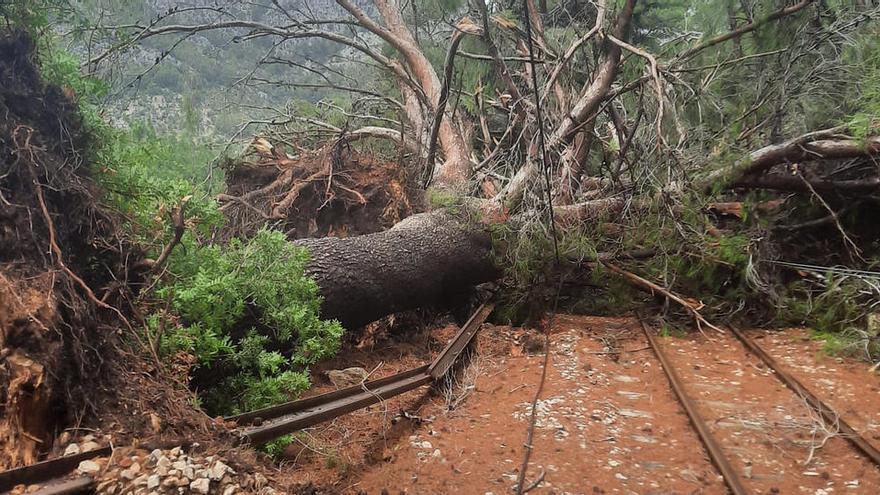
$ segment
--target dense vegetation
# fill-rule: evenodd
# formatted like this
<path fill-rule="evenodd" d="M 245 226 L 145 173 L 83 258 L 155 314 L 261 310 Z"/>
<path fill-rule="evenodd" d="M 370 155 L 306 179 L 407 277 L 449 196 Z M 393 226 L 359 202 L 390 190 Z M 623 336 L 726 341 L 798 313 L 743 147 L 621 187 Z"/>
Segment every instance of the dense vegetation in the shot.
<path fill-rule="evenodd" d="M 590 273 L 586 292 L 567 293 L 572 308 L 618 314 L 650 302 L 601 260 L 650 249 L 650 256 L 626 259 L 626 269 L 690 299 L 692 313 L 663 305 L 669 325 L 680 325 L 696 312 L 713 321 L 737 319 L 769 324 L 808 324 L 838 349 L 856 349 L 876 360 L 875 311 L 880 295 L 880 240 L 871 220 L 879 210 L 873 188 L 847 190 L 839 184 L 877 179 L 873 144 L 880 128 L 880 10 L 870 2 L 679 1 L 525 2 L 534 18 L 527 44 L 523 2 L 415 1 L 401 11 L 386 2 L 300 2 L 255 2 L 227 7 L 196 1 L 191 9 L 160 8 L 161 2 L 49 1 L 34 5 L 0 3 L 5 22 L 39 33 L 44 76 L 74 94 L 98 144 L 92 164 L 108 205 L 123 216 L 126 235 L 154 260 L 171 244 L 171 257 L 140 289 L 140 303 L 148 309 L 144 333 L 154 352 L 189 364 L 188 372 L 210 414 L 235 413 L 285 400 L 308 388 L 308 366 L 337 352 L 343 330 L 337 322 L 321 320 L 318 288 L 303 272 L 311 254 L 287 241 L 268 219 L 254 237 L 218 243 L 225 219 L 215 196 L 225 188 L 214 158 L 228 147 L 207 145 L 209 135 L 250 140 L 250 132 L 236 134 L 249 121 L 261 121 L 266 142 L 285 143 L 288 154 L 271 155 L 278 163 L 303 150 L 342 143 L 400 164 L 415 187 L 428 185 L 428 204 L 457 210 L 479 202 L 475 223 L 494 216 L 504 219 L 492 225 L 497 263 L 507 269 L 500 318 L 519 322 L 537 306 L 555 306 L 559 276 L 568 281 Z M 775 162 L 763 170 L 743 170 L 755 150 L 830 127 L 826 140 L 859 145 L 853 155 L 826 161 L 821 154 Z M 137 88 L 139 103 L 163 101 L 126 115 L 120 96 L 132 91 Z M 534 95 L 539 93 L 544 112 L 538 120 Z M 439 160 L 430 162 L 431 133 Z M 231 19 L 247 25 L 221 25 Z"/>
<path fill-rule="evenodd" d="M 232 414 L 288 400 L 309 387 L 308 365 L 336 353 L 343 330 L 338 323 L 319 319 L 320 300 L 315 283 L 302 273 L 309 252 L 288 242 L 280 232 L 263 231 L 249 240 L 234 239 L 223 247 L 206 242 L 225 222 L 213 197 L 222 187 L 222 172 L 211 170 L 217 151 L 202 143 L 186 124 L 173 133 L 158 133 L 149 123 L 132 121 L 126 129 L 111 128 L 102 117 L 102 103 L 110 87 L 107 83 L 81 73 L 79 59 L 61 47 L 60 40 L 46 30 L 58 10 L 43 11 L 14 4 L 4 6 L 0 13 L 17 28 L 26 27 L 38 36 L 41 69 L 47 81 L 73 91 L 94 142 L 91 170 L 105 192 L 104 202 L 123 217 L 124 234 L 143 249 L 148 259 L 155 259 L 166 245 L 175 241 L 175 212 L 182 212 L 186 229 L 163 270 L 146 281 L 139 296 L 148 311 L 143 335 L 164 360 L 177 356 L 197 373 L 207 375 L 213 370 L 222 374 L 196 386 L 201 388 L 204 409 L 212 414 Z"/>

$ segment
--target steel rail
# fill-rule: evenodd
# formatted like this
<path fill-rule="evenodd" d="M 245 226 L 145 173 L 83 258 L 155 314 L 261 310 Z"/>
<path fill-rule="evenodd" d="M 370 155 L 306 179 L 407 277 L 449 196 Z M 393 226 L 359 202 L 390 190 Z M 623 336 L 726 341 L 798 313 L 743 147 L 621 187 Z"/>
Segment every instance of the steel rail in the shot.
<path fill-rule="evenodd" d="M 812 409 L 819 413 L 828 424 L 837 425 L 842 437 L 847 439 L 876 465 L 880 468 L 880 451 L 871 444 L 845 421 L 836 411 L 821 400 L 799 381 L 790 374 L 774 359 L 762 349 L 759 345 L 749 338 L 739 329 L 728 324 L 731 331 L 742 344 L 753 354 L 773 370 L 777 378 L 792 391 L 804 398 Z"/>
<path fill-rule="evenodd" d="M 495 307 L 492 303 L 485 303 L 478 308 L 439 355 L 431 363 L 387 377 L 331 392 L 225 418 L 238 424 L 239 443 L 261 444 L 289 433 L 332 419 L 433 382 L 448 372 Z M 20 485 L 47 484 L 38 493 L 46 494 L 79 493 L 93 491 L 93 482 L 88 476 L 67 480 L 59 479 L 73 471 L 83 460 L 110 455 L 113 451 L 109 446 L 99 449 L 74 455 L 55 458 L 15 469 L 0 472 L 0 494 Z"/>
<path fill-rule="evenodd" d="M 422 373 L 403 379 L 397 379 L 390 383 L 374 389 L 363 388 L 359 394 L 347 396 L 269 421 L 260 426 L 243 428 L 240 432 L 241 442 L 259 445 L 293 432 L 318 424 L 379 402 L 422 386 L 432 381 L 431 376 L 426 373 Z"/>
<path fill-rule="evenodd" d="M 20 484 L 30 485 L 47 481 L 66 474 L 77 468 L 80 462 L 97 457 L 108 456 L 112 451 L 110 447 L 105 447 L 73 455 L 65 456 L 39 462 L 34 464 L 0 472 L 0 493 L 8 491 Z"/>
<path fill-rule="evenodd" d="M 494 304 L 484 303 L 479 307 L 437 357 L 428 368 L 428 373 L 434 379 L 438 379 L 447 373 L 462 352 L 471 341 L 478 330 L 494 308 Z"/>
<path fill-rule="evenodd" d="M 722 449 L 713 436 L 708 426 L 699 414 L 695 403 L 686 392 L 679 376 L 649 330 L 643 319 L 639 315 L 638 319 L 650 346 L 658 359 L 665 374 L 675 394 L 684 408 L 701 441 L 706 448 L 711 460 L 720 472 L 730 492 L 736 495 L 749 495 L 742 483 L 739 476 L 724 454 Z"/>
<path fill-rule="evenodd" d="M 493 304 L 485 303 L 478 308 L 431 364 L 380 379 L 325 394 L 288 403 L 234 417 L 227 418 L 240 423 L 249 423 L 253 426 L 239 428 L 241 443 L 261 444 L 290 433 L 327 421 L 431 383 L 446 374 L 474 336 L 494 308 Z"/>
<path fill-rule="evenodd" d="M 427 374 L 428 364 L 394 375 L 326 393 L 241 414 L 224 418 L 225 421 L 231 421 L 240 426 L 257 426 L 264 421 L 300 412 L 360 394 L 364 389 L 373 390 L 414 376 Z"/>

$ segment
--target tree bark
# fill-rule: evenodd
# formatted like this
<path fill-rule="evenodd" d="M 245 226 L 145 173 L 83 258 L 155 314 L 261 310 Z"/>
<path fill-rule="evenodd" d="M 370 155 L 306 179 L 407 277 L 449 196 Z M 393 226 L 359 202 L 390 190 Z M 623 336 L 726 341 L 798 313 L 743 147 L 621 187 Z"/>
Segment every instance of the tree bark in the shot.
<path fill-rule="evenodd" d="M 323 297 L 322 318 L 339 320 L 347 329 L 353 329 L 392 313 L 430 305 L 451 305 L 475 285 L 496 279 L 500 274 L 490 259 L 491 239 L 483 225 L 458 218 L 450 213 L 440 211 L 410 216 L 385 232 L 347 238 L 302 239 L 295 242 L 310 249 L 311 260 L 307 266 L 307 274 L 315 280 Z"/>

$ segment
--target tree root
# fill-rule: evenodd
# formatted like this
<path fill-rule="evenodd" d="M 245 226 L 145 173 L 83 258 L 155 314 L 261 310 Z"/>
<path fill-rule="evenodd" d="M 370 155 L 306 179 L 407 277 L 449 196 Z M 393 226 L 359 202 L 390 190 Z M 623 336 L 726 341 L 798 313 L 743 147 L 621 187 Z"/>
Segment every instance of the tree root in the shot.
<path fill-rule="evenodd" d="M 34 131 L 29 126 L 19 125 L 13 131 L 13 138 L 19 158 L 26 152 L 29 158 L 28 168 L 33 181 L 34 188 L 42 216 L 47 226 L 50 250 L 55 255 L 55 262 L 62 271 L 82 289 L 88 299 L 96 306 L 114 312 L 127 327 L 132 330 L 131 324 L 119 309 L 96 297 L 93 291 L 83 279 L 66 266 L 62 251 L 56 240 L 56 230 L 44 198 L 42 187 L 35 169 L 35 164 L 38 162 L 30 141 Z M 23 142 L 19 142 L 20 132 L 25 134 Z"/>

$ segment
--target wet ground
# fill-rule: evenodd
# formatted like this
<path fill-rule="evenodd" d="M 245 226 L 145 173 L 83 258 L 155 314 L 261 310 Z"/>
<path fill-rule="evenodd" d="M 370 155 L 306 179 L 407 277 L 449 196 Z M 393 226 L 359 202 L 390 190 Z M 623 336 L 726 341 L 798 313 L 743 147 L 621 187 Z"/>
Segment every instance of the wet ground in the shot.
<path fill-rule="evenodd" d="M 423 388 L 301 434 L 298 446 L 291 449 L 290 476 L 339 493 L 406 493 L 511 494 L 520 472 L 531 415 L 531 404 L 540 381 L 544 359 L 543 338 L 525 330 L 486 325 L 478 337 L 477 351 L 452 388 L 430 392 Z M 708 457 L 635 319 L 559 316 L 552 321 L 548 372 L 538 403 L 533 448 L 525 483 L 531 493 L 580 494 L 657 494 L 726 493 L 724 482 Z M 786 389 L 758 359 L 747 353 L 732 335 L 695 334 L 684 337 L 660 337 L 658 341 L 680 374 L 686 389 L 751 494 L 880 494 L 880 472 L 829 425 L 824 425 L 799 396 Z M 804 329 L 750 333 L 763 348 L 878 447 L 880 443 L 880 377 L 869 372 L 867 363 L 826 355 Z M 383 364 L 389 373 L 399 370 L 390 362 Z"/>

